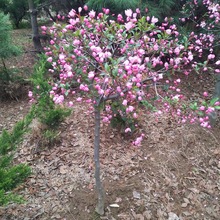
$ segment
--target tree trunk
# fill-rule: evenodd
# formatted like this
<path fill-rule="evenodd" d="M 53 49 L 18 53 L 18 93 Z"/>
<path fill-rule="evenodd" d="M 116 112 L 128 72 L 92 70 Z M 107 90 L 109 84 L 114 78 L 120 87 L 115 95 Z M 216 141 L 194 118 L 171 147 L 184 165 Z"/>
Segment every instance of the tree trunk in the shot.
<path fill-rule="evenodd" d="M 38 52 L 42 52 L 43 50 L 41 43 L 38 29 L 37 16 L 37 10 L 35 9 L 33 0 L 28 0 L 29 8 L 29 10 L 31 18 L 32 33 L 34 46 L 37 51 Z"/>
<path fill-rule="evenodd" d="M 220 74 L 217 74 L 216 77 L 216 82 L 215 87 L 214 94 L 213 98 L 218 98 L 220 102 Z"/>
<path fill-rule="evenodd" d="M 95 210 L 98 214 L 103 215 L 104 213 L 104 192 L 103 187 L 101 182 L 100 173 L 100 163 L 99 158 L 100 140 L 100 111 L 99 106 L 95 106 L 95 131 L 94 148 L 94 152 L 95 168 L 95 172 L 96 188 L 98 195 L 98 202 L 96 206 L 96 210 Z"/>
<path fill-rule="evenodd" d="M 4 76 L 3 80 L 7 82 L 5 83 L 9 83 L 9 82 L 11 78 L 10 76 L 7 68 L 3 58 L 0 60 L 2 60 L 3 68 L 4 68 L 3 72 Z"/>
<path fill-rule="evenodd" d="M 217 99 L 217 97 L 219 102 L 220 100 L 220 75 L 219 73 L 216 77 L 216 81 L 215 88 L 213 96 L 213 99 Z M 212 127 L 213 126 L 216 124 L 216 123 L 218 115 L 217 114 L 216 110 L 214 111 L 213 111 L 210 113 L 208 113 L 209 121 Z"/>

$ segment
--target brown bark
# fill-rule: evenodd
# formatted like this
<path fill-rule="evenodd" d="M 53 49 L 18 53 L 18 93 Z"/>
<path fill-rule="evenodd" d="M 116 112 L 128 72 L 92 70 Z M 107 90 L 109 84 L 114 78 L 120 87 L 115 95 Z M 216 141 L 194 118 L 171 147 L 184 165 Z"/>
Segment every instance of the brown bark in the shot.
<path fill-rule="evenodd" d="M 34 5 L 34 4 L 33 0 L 28 0 L 30 16 L 31 16 L 32 35 L 32 39 L 33 39 L 34 46 L 37 52 L 42 52 L 43 50 L 40 39 L 38 27 L 37 18 L 37 11 Z"/>
<path fill-rule="evenodd" d="M 100 176 L 100 163 L 99 158 L 100 140 L 100 111 L 99 106 L 95 106 L 95 131 L 94 148 L 94 152 L 95 168 L 95 172 L 96 188 L 98 195 L 98 201 L 96 207 L 96 212 L 101 215 L 105 214 L 104 213 L 104 192 Z"/>

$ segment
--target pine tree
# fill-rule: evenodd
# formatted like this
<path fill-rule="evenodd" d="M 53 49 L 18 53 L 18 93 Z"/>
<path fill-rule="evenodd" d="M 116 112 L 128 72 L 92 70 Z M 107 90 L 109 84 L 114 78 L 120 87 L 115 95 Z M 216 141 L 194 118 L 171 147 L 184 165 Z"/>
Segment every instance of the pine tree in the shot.
<path fill-rule="evenodd" d="M 5 130 L 4 129 L 2 133 L 0 136 L 0 206 L 2 205 L 6 205 L 10 202 L 22 202 L 23 200 L 21 196 L 16 195 L 11 191 L 15 188 L 25 180 L 30 174 L 30 167 L 24 164 L 13 165 L 13 156 L 15 149 L 16 151 L 16 146 L 22 139 L 22 137 L 31 121 L 33 117 L 33 114 L 31 110 L 30 112 L 25 118 L 25 119 L 17 123 L 13 129 L 11 133 L 10 133 Z"/>
<path fill-rule="evenodd" d="M 148 8 L 149 14 L 150 15 L 154 16 L 160 19 L 162 19 L 165 17 L 175 17 L 177 13 L 181 10 L 182 4 L 183 4 L 182 1 L 176 0 L 142 0 L 142 3 Z"/>
<path fill-rule="evenodd" d="M 134 9 L 136 9 L 137 8 L 139 4 L 139 0 L 129 0 L 131 1 L 125 0 L 88 0 L 86 4 L 90 7 L 88 8 L 95 10 L 99 12 L 102 11 L 102 8 L 106 8 L 110 9 L 111 13 L 117 14 L 122 13 L 123 13 L 123 11 L 129 8 Z"/>
<path fill-rule="evenodd" d="M 2 10 L 5 14 L 9 14 L 10 20 L 15 27 L 18 28 L 21 22 L 27 14 L 28 8 L 27 0 L 0 0 L 0 10 Z"/>
<path fill-rule="evenodd" d="M 3 65 L 3 71 L 0 72 L 0 80 L 4 80 L 2 81 L 7 82 L 10 80 L 10 75 L 7 69 L 4 61 L 5 59 L 15 55 L 18 55 L 20 51 L 19 50 L 16 46 L 12 44 L 11 37 L 11 27 L 12 29 L 9 19 L 10 18 L 2 13 L 0 13 L 0 58 Z"/>
<path fill-rule="evenodd" d="M 134 11 L 137 7 L 138 8 L 143 12 L 145 12 L 146 7 L 148 9 L 148 13 L 150 16 L 154 16 L 160 19 L 162 19 L 165 17 L 175 17 L 181 9 L 183 2 L 178 0 L 126 0 L 88 0 L 86 4 L 88 5 L 90 9 L 93 9 L 97 11 L 102 11 L 102 8 L 109 8 L 111 11 L 111 13 L 118 14 L 120 13 L 123 14 L 124 10 L 129 9 L 133 9 Z"/>

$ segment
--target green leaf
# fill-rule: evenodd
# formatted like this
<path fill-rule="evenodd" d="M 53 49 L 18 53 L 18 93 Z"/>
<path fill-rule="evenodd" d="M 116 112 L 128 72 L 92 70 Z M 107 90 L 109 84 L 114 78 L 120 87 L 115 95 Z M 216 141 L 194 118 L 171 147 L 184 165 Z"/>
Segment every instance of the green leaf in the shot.
<path fill-rule="evenodd" d="M 79 29 L 75 31 L 74 34 L 77 38 L 78 37 L 82 34 L 80 34 L 80 30 Z"/>
<path fill-rule="evenodd" d="M 114 68 L 112 72 L 112 74 L 115 78 L 118 74 L 118 68 Z"/>
<path fill-rule="evenodd" d="M 217 110 L 220 110 L 220 106 L 215 106 L 213 107 Z"/>
<path fill-rule="evenodd" d="M 204 113 L 200 111 L 196 113 L 200 116 L 204 116 Z"/>
<path fill-rule="evenodd" d="M 111 69 L 109 65 L 108 66 L 108 62 L 107 64 L 106 62 L 104 66 L 106 71 L 109 72 L 111 71 Z"/>
<path fill-rule="evenodd" d="M 190 108 L 195 111 L 196 110 L 198 109 L 197 103 L 192 103 L 194 104 L 190 104 Z"/>
<path fill-rule="evenodd" d="M 162 37 L 162 35 L 161 34 L 157 34 L 158 39 L 161 39 Z"/>
<path fill-rule="evenodd" d="M 217 97 L 214 98 L 210 100 L 210 105 L 212 106 L 220 99 Z"/>

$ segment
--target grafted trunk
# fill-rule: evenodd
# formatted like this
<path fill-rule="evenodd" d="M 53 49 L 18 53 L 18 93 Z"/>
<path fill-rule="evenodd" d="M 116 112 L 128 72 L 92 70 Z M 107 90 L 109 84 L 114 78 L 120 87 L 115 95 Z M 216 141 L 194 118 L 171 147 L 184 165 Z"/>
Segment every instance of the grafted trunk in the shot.
<path fill-rule="evenodd" d="M 33 0 L 28 0 L 29 8 L 29 10 L 31 18 L 32 33 L 34 46 L 37 52 L 42 52 L 43 50 L 41 43 L 38 29 L 37 16 L 37 11 L 35 7 L 34 8 L 34 4 Z"/>
<path fill-rule="evenodd" d="M 95 106 L 95 129 L 94 148 L 94 152 L 95 168 L 95 172 L 96 188 L 98 196 L 98 201 L 96 207 L 96 212 L 101 215 L 105 214 L 104 213 L 104 192 L 100 176 L 100 162 L 99 158 L 100 140 L 100 111 L 99 106 Z"/>

